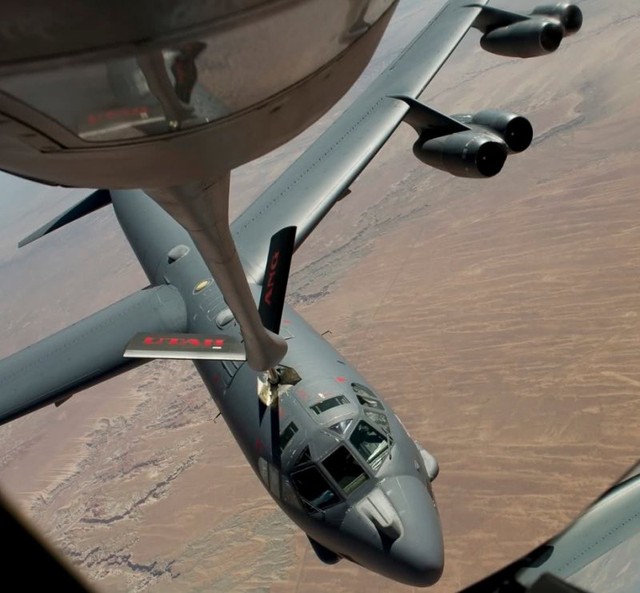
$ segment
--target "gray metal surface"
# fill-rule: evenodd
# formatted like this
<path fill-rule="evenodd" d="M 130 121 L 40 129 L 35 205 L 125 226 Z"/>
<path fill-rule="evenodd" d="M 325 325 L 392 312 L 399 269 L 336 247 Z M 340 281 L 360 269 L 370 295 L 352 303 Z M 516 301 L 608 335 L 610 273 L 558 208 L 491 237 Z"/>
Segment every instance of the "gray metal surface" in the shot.
<path fill-rule="evenodd" d="M 397 127 L 408 109 L 407 104 L 390 96 L 399 95 L 415 98 L 421 93 L 460 42 L 488 0 L 484 0 L 471 8 L 467 0 L 451 0 L 424 29 L 391 66 L 382 73 L 351 107 L 346 110 L 302 156 L 298 159 L 261 195 L 259 199 L 234 221 L 232 230 L 248 275 L 256 282 L 260 282 L 271 236 L 277 229 L 286 226 L 298 226 L 296 245 L 300 245 L 362 171 Z"/>
<path fill-rule="evenodd" d="M 139 360 L 128 360 L 122 357 L 125 346 L 136 331 L 184 331 L 187 323 L 185 306 L 181 296 L 175 288 L 168 286 L 160 286 L 138 292 L 0 361 L 0 422 L 5 422 L 66 397 L 95 383 L 140 364 Z"/>
<path fill-rule="evenodd" d="M 215 181 L 195 182 L 176 187 L 146 190 L 148 194 L 178 221 L 188 231 L 227 302 L 241 326 L 248 362 L 253 369 L 263 371 L 273 367 L 281 361 L 287 349 L 286 342 L 280 337 L 264 327 L 255 304 L 229 228 L 228 202 L 229 198 L 229 173 Z"/>
<path fill-rule="evenodd" d="M 517 580 L 525 586 L 530 586 L 543 574 L 547 572 L 563 578 L 570 577 L 586 566 L 640 533 L 640 476 L 634 476 L 613 488 L 591 506 L 563 532 L 547 543 L 553 550 L 547 560 L 538 566 L 525 568 L 517 574 Z"/>
<path fill-rule="evenodd" d="M 248 461 L 274 499 L 295 523 L 325 548 L 396 580 L 422 586 L 435 582 L 442 572 L 443 550 L 441 528 L 423 455 L 390 408 L 360 374 L 355 371 L 334 348 L 289 307 L 285 306 L 282 324 L 289 348 L 282 365 L 294 369 L 300 380 L 293 385 L 282 386 L 273 405 L 267 408 L 258 397 L 258 385 L 267 383 L 267 377 L 238 362 L 195 360 L 196 367 Z M 183 295 L 187 310 L 187 333 L 213 335 L 219 331 L 216 321 L 228 307 L 216 284 L 207 284 L 208 270 L 204 260 L 188 234 L 143 192 L 113 192 L 113 205 L 123 229 L 151 282 L 169 283 Z M 362 471 L 362 482 L 350 488 L 340 483 L 325 465 L 340 447 L 347 449 Z M 318 472 L 333 493 L 331 503 L 305 500 L 295 480 L 300 471 Z M 352 440 L 362 426 L 375 441 L 377 453 L 373 463 L 366 458 L 375 454 L 369 449 L 357 449 Z M 371 515 L 366 502 L 369 496 L 377 509 L 382 498 L 392 529 Z M 223 329 L 230 338 L 240 339 L 239 324 L 229 319 Z M 296 426 L 295 433 L 287 439 L 283 436 L 292 423 Z M 165 254 L 175 252 L 183 254 L 178 260 L 170 261 Z M 365 389 L 370 403 L 364 403 L 358 397 Z M 260 288 L 252 284 L 254 300 L 259 298 Z M 329 405 L 326 401 L 340 396 L 339 405 Z"/>
<path fill-rule="evenodd" d="M 640 576 L 637 570 L 637 561 L 640 551 L 640 476 L 636 465 L 622 479 L 593 502 L 580 516 L 561 532 L 528 554 L 495 573 L 464 589 L 461 593 L 521 593 L 534 585 L 546 573 L 584 588 L 591 593 L 637 593 L 640 586 Z"/>

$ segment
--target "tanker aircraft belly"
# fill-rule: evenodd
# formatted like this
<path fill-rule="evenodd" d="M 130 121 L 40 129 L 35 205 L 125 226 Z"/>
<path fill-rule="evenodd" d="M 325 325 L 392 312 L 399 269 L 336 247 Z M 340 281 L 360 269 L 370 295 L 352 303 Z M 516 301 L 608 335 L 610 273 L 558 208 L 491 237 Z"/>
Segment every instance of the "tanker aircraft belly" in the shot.
<path fill-rule="evenodd" d="M 152 358 L 191 358 L 255 473 L 281 508 L 306 533 L 317 556 L 328 564 L 348 559 L 385 576 L 415 586 L 433 585 L 442 574 L 444 557 L 441 527 L 431 484 L 439 472 L 437 460 L 412 439 L 394 413 L 372 386 L 284 302 L 291 256 L 354 181 L 403 119 L 418 132 L 412 152 L 424 163 L 460 177 L 488 177 L 499 173 L 509 154 L 525 151 L 534 133 L 525 117 L 495 109 L 449 116 L 418 102 L 417 98 L 470 28 L 481 30 L 483 49 L 503 55 L 530 57 L 553 52 L 564 37 L 580 29 L 581 11 L 571 4 L 540 6 L 527 16 L 486 7 L 487 1 L 450 0 L 404 52 L 317 141 L 229 227 L 228 220 L 228 173 L 169 185 L 147 183 L 146 190 L 102 189 L 25 239 L 23 245 L 110 201 L 121 226 L 149 280 L 151 286 L 0 362 L 0 420 L 7 421 L 51 403 L 60 403 L 87 386 Z M 86 337 L 98 332 L 104 337 L 89 348 Z"/>

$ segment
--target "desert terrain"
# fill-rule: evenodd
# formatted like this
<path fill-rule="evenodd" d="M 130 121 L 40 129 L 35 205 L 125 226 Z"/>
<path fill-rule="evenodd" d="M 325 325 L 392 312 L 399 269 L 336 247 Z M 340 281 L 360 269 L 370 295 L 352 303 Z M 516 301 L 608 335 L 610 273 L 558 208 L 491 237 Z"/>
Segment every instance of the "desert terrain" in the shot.
<path fill-rule="evenodd" d="M 530 151 L 510 158 L 501 174 L 492 180 L 459 180 L 421 165 L 410 152 L 415 133 L 404 125 L 295 256 L 289 299 L 375 385 L 415 437 L 440 460 L 441 473 L 434 485 L 444 529 L 447 568 L 433 593 L 453 593 L 550 538 L 640 458 L 640 212 L 637 189 L 640 185 L 640 7 L 635 0 L 581 1 L 586 26 L 551 57 L 523 62 L 482 53 L 472 32 L 422 97 L 436 109 L 455 114 L 499 106 L 530 117 L 537 134 Z M 345 561 L 328 568 L 315 557 L 304 536 L 281 513 L 251 471 L 189 362 L 152 363 L 79 394 L 58 408 L 48 408 L 0 428 L 0 487 L 100 591 L 283 593 L 411 591 Z M 8 355 L 144 286 L 146 281 L 108 208 L 17 251 L 14 243 L 82 196 L 83 191 L 56 192 L 5 179 L 0 204 L 0 325 L 11 338 L 0 343 L 0 356 Z M 234 211 L 239 213 L 335 116 L 336 111 L 289 145 L 233 173 Z M 369 81 L 435 10 L 411 0 L 401 4 L 381 52 L 363 78 Z M 631 568 L 628 577 L 640 587 L 640 575 Z M 534 4 L 517 0 L 508 7 L 523 8 Z"/>

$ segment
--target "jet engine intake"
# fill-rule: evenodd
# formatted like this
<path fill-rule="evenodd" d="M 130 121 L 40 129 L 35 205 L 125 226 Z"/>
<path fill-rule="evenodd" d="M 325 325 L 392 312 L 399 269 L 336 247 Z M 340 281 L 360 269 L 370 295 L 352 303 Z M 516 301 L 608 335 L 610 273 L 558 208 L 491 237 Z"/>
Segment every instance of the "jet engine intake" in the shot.
<path fill-rule="evenodd" d="M 565 36 L 573 35 L 581 29 L 583 22 L 583 15 L 581 9 L 575 5 L 567 3 L 559 3 L 555 4 L 538 6 L 534 9 L 531 14 L 545 16 L 559 20 L 563 26 L 565 31 Z"/>
<path fill-rule="evenodd" d="M 560 21 L 549 19 L 540 19 L 539 18 L 516 22 L 510 25 L 496 28 L 485 33 L 481 39 L 481 47 L 488 52 L 503 56 L 524 58 L 535 57 L 548 54 L 557 50 L 566 32 Z"/>
<path fill-rule="evenodd" d="M 467 130 L 431 139 L 420 138 L 413 146 L 413 152 L 418 159 L 429 165 L 459 177 L 474 178 L 492 177 L 500 172 L 506 160 L 508 149 L 506 143 L 497 136 L 488 133 L 479 133 L 473 130 Z"/>
<path fill-rule="evenodd" d="M 474 114 L 452 116 L 452 118 L 468 126 L 480 126 L 498 134 L 505 141 L 511 153 L 518 153 L 527 149 L 531 144 L 533 137 L 533 128 L 528 119 L 519 115 L 495 109 L 487 109 Z"/>

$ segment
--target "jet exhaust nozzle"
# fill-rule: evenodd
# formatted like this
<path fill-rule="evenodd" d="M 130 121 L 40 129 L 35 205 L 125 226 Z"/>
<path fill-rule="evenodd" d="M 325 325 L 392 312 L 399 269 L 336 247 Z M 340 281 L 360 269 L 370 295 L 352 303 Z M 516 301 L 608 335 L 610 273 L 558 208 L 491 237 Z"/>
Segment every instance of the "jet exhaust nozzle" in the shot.
<path fill-rule="evenodd" d="M 455 176 L 470 178 L 486 178 L 495 176 L 502 170 L 508 154 L 508 146 L 498 138 L 487 133 L 483 134 L 475 131 L 464 131 L 424 141 L 419 139 L 414 145 L 413 151 L 417 158 L 426 164 L 447 172 Z"/>
<path fill-rule="evenodd" d="M 575 34 L 582 28 L 583 20 L 583 14 L 580 8 L 576 5 L 568 3 L 559 3 L 555 4 L 537 6 L 530 14 L 535 15 L 546 16 L 558 19 L 564 28 L 566 37 Z"/>
<path fill-rule="evenodd" d="M 508 147 L 510 152 L 515 153 L 523 152 L 530 146 L 533 139 L 533 127 L 527 118 L 516 114 L 496 109 L 488 109 L 473 114 L 452 116 L 453 118 L 470 127 L 479 126 L 497 134 L 504 140 Z"/>
<path fill-rule="evenodd" d="M 496 28 L 486 33 L 481 39 L 481 47 L 491 53 L 504 56 L 525 58 L 541 56 L 551 53 L 557 50 L 565 34 L 565 30 L 560 21 L 548 19 L 534 19 L 532 20 L 520 21 L 510 25 Z"/>

